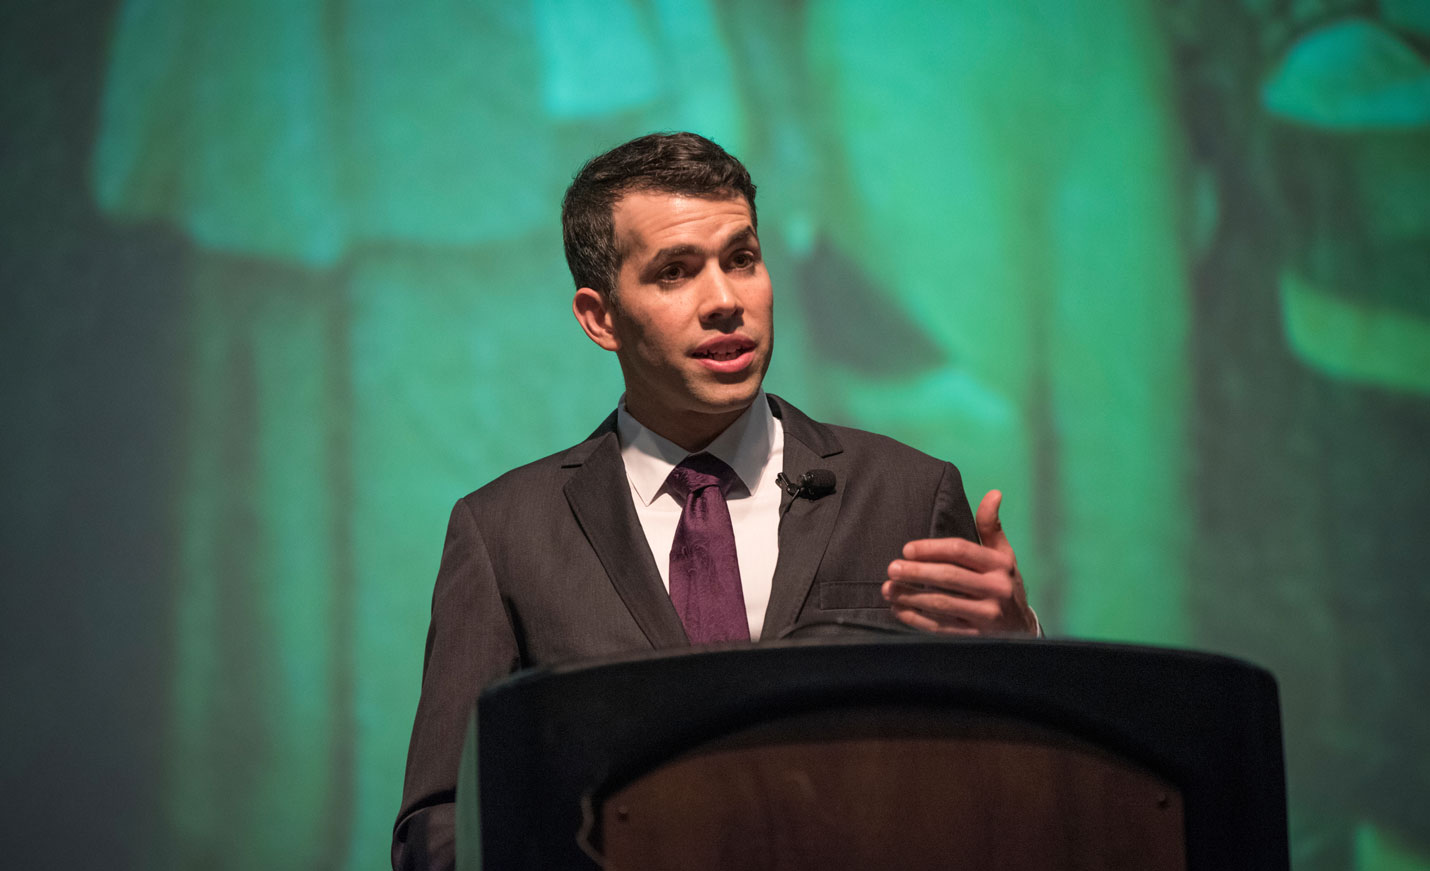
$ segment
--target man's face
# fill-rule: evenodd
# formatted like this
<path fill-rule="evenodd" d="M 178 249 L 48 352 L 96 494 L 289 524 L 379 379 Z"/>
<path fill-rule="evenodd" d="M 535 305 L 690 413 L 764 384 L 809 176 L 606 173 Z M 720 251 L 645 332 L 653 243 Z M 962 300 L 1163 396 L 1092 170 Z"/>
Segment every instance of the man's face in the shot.
<path fill-rule="evenodd" d="M 625 380 L 627 411 L 648 427 L 680 444 L 712 438 L 732 422 L 755 398 L 772 354 L 772 289 L 746 201 L 740 196 L 715 199 L 640 191 L 621 198 L 613 213 L 617 247 L 624 253 L 613 300 L 605 301 L 601 315 L 609 332 L 604 341 L 588 328 L 592 338 L 618 355 Z M 581 318 L 579 290 L 576 311 Z"/>

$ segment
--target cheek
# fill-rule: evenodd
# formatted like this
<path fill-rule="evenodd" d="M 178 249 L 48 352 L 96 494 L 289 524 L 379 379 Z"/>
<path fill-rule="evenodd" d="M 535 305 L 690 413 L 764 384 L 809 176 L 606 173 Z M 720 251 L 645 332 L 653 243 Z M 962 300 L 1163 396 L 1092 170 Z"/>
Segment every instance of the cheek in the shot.
<path fill-rule="evenodd" d="M 661 329 L 659 324 L 650 324 L 637 331 L 632 332 L 631 341 L 628 347 L 632 348 L 637 356 L 648 365 L 657 368 L 673 368 L 683 354 L 678 352 L 677 343 L 670 338 L 668 333 Z"/>
<path fill-rule="evenodd" d="M 746 304 L 748 310 L 762 314 L 767 318 L 773 310 L 773 293 L 771 284 L 766 277 L 762 282 L 751 288 Z"/>

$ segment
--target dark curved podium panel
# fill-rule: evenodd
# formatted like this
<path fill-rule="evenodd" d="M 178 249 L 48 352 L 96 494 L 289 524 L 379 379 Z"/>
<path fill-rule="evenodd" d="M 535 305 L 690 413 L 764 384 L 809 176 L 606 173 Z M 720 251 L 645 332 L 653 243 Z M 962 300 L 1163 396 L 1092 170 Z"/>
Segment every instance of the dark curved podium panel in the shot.
<path fill-rule="evenodd" d="M 1236 660 L 1180 651 L 1049 641 L 945 641 L 900 637 L 876 641 L 786 642 L 639 657 L 522 673 L 489 689 L 478 702 L 459 786 L 459 855 L 463 868 L 516 869 L 848 869 L 882 867 L 910 869 L 1288 869 L 1279 712 L 1274 681 L 1267 672 Z"/>
<path fill-rule="evenodd" d="M 1019 871 L 1074 868 L 1180 871 L 1186 867 L 1181 795 L 1169 782 L 1086 741 L 1016 720 L 926 708 L 878 706 L 820 711 L 766 722 L 700 746 L 616 791 L 601 804 L 599 848 L 608 871 L 627 869 L 809 869 L 853 871 L 876 868 L 928 871 L 957 867 Z"/>

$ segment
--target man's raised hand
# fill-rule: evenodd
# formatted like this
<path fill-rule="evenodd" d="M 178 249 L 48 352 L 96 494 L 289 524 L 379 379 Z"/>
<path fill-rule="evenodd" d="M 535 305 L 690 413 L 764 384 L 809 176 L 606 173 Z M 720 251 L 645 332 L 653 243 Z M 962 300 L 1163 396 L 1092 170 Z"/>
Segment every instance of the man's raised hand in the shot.
<path fill-rule="evenodd" d="M 1026 600 L 1023 582 L 1012 547 L 1004 533 L 998 514 L 1002 497 L 1001 491 L 988 491 L 978 508 L 974 519 L 983 545 L 960 538 L 919 539 L 905 544 L 901 558 L 892 562 L 882 591 L 897 618 L 913 628 L 936 633 L 970 635 L 997 633 L 1010 634 L 1037 634 L 1038 622 Z"/>

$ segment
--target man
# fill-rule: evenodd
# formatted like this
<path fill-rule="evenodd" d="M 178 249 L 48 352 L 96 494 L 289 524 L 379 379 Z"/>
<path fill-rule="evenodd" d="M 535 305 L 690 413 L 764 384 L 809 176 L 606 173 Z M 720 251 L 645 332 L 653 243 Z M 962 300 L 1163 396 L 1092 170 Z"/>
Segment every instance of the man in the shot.
<path fill-rule="evenodd" d="M 576 284 L 573 312 L 588 337 L 619 360 L 627 390 L 617 411 L 582 444 L 506 474 L 456 503 L 435 588 L 423 682 L 393 850 L 395 868 L 452 867 L 456 769 L 467 716 L 480 689 L 521 667 L 686 644 L 774 637 L 797 623 L 841 617 L 890 622 L 941 634 L 1036 633 L 1013 552 L 998 523 L 999 492 L 990 492 L 972 517 L 955 467 L 881 436 L 817 423 L 760 388 L 773 351 L 772 290 L 758 238 L 754 186 L 741 163 L 703 137 L 683 132 L 640 137 L 588 162 L 568 190 L 562 213 L 566 255 Z"/>

